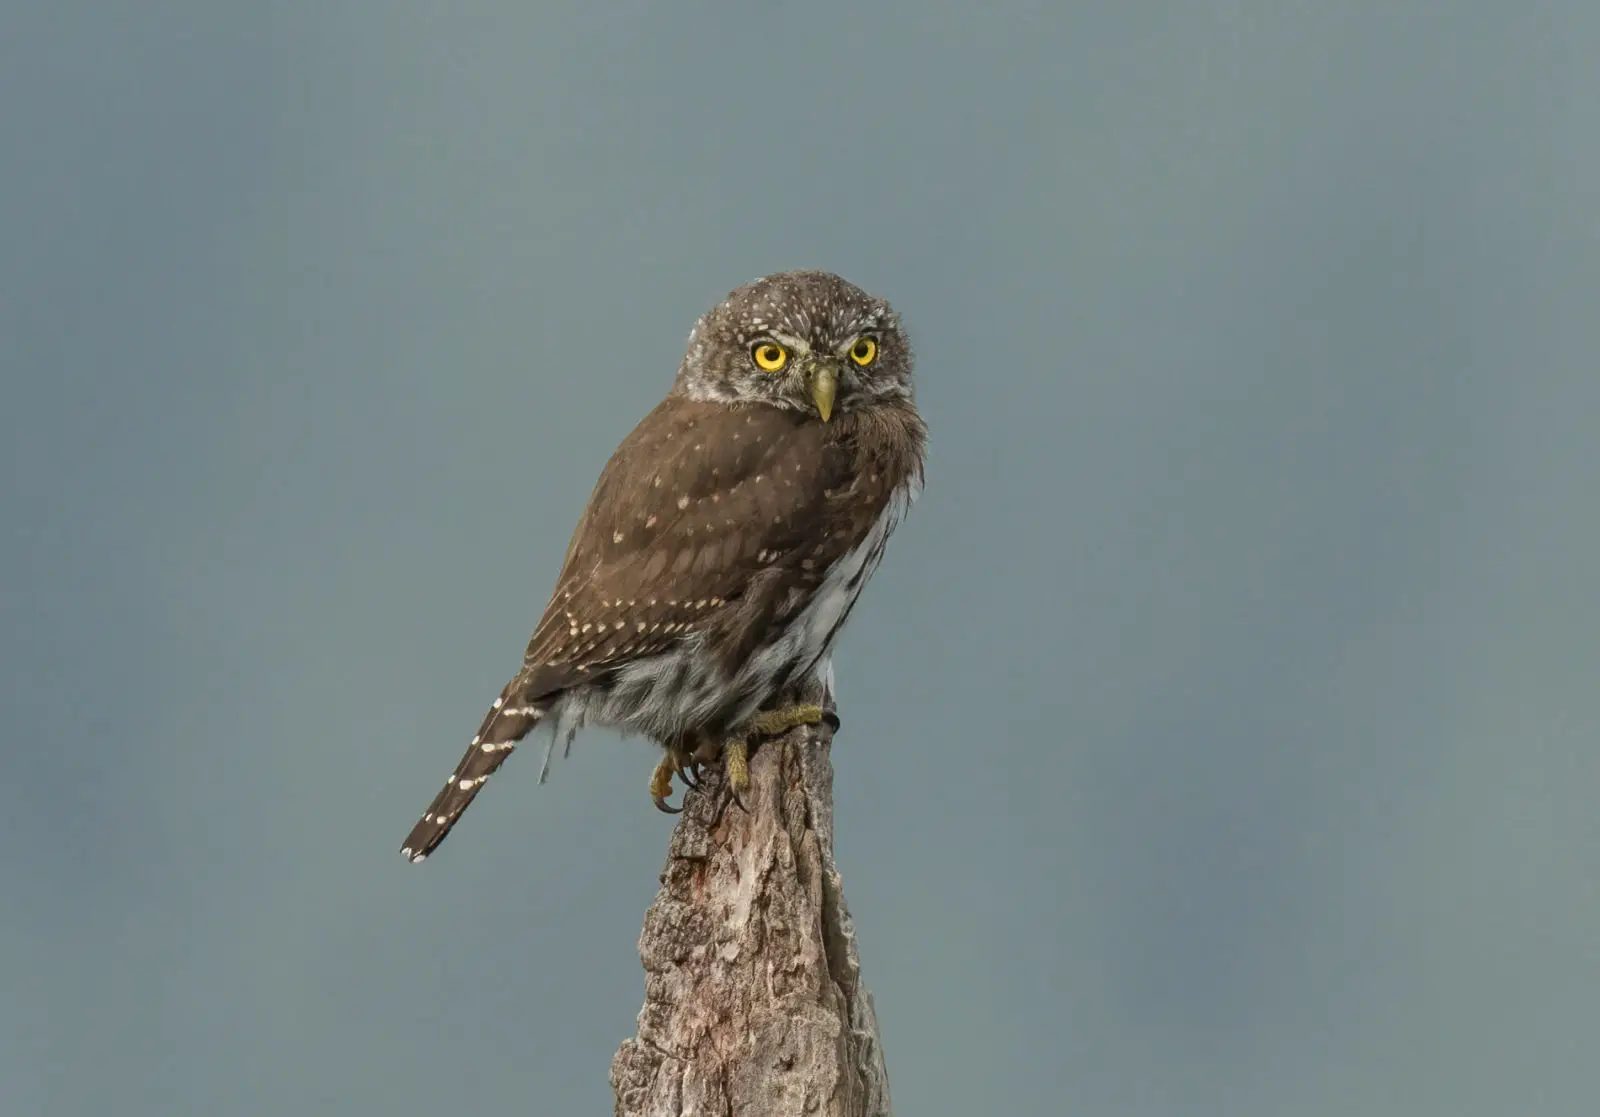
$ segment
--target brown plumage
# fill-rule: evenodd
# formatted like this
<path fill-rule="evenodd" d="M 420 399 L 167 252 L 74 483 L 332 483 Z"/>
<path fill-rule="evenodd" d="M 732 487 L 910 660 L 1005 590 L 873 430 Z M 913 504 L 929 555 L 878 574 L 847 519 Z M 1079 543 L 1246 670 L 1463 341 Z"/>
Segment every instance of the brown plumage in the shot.
<path fill-rule="evenodd" d="M 740 289 L 697 325 L 673 390 L 622 442 L 602 473 L 573 537 L 552 597 L 528 645 L 522 667 L 490 710 L 457 770 L 407 839 L 402 852 L 418 861 L 435 847 L 518 741 L 547 716 L 566 738 L 587 720 L 645 733 L 667 745 L 695 734 L 715 739 L 732 731 L 785 688 L 828 670 L 827 654 L 892 530 L 921 486 L 925 429 L 911 398 L 909 349 L 889 306 L 825 272 L 775 275 Z M 778 370 L 757 364 L 763 346 L 780 348 L 786 357 Z"/>

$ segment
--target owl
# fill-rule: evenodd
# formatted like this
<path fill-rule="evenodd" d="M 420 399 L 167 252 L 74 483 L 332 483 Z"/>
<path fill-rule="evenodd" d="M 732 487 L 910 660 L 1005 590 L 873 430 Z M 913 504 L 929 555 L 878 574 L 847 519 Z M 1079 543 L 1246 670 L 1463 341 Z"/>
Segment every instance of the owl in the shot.
<path fill-rule="evenodd" d="M 489 779 L 533 728 L 549 722 L 552 747 L 589 723 L 647 736 L 664 749 L 649 785 L 656 807 L 668 811 L 674 775 L 690 786 L 703 764 L 721 760 L 734 795 L 747 789 L 750 741 L 829 717 L 822 708 L 793 700 L 813 683 L 831 684 L 831 649 L 891 536 L 922 488 L 926 427 L 914 404 L 911 348 L 891 305 L 829 272 L 795 271 L 767 276 L 735 290 L 695 324 L 670 392 L 621 443 L 602 472 L 572 537 L 552 596 L 528 644 L 521 667 L 493 703 L 459 764 L 402 845 L 403 856 L 420 863 L 440 844 Z"/>

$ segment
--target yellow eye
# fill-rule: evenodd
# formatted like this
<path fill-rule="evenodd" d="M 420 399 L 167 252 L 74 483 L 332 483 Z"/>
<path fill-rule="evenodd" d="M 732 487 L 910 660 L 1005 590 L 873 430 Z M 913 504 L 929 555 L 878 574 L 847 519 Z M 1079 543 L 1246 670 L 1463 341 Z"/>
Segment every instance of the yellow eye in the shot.
<path fill-rule="evenodd" d="M 861 337 L 854 344 L 849 351 L 851 359 L 859 366 L 865 367 L 873 362 L 877 353 L 877 346 L 875 340 L 869 337 Z"/>
<path fill-rule="evenodd" d="M 755 346 L 752 351 L 752 356 L 757 365 L 765 371 L 777 371 L 783 368 L 788 360 L 788 354 L 782 346 L 772 342 L 763 342 Z"/>

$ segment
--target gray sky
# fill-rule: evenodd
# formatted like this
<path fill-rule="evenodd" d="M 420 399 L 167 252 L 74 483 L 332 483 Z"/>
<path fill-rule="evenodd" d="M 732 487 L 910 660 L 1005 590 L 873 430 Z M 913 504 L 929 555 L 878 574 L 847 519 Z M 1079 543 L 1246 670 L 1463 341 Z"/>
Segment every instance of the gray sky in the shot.
<path fill-rule="evenodd" d="M 670 827 L 647 803 L 648 745 L 591 732 L 542 789 L 519 756 L 434 860 L 412 869 L 394 851 L 518 659 L 595 474 L 617 441 L 666 389 L 693 319 L 739 282 L 786 267 L 829 267 L 897 303 L 919 349 L 920 400 L 934 433 L 928 482 L 840 650 L 839 849 L 903 1114 L 1489 1115 L 1594 1111 L 1599 1027 L 1600 450 L 1600 8 L 1546 3 L 695 4 L 149 3 L 17 5 L 0 18 L 0 451 L 1 807 L 12 837 L 0 855 L 0 1108 L 10 1115 L 606 1113 L 608 1063 L 643 999 L 635 942 Z"/>

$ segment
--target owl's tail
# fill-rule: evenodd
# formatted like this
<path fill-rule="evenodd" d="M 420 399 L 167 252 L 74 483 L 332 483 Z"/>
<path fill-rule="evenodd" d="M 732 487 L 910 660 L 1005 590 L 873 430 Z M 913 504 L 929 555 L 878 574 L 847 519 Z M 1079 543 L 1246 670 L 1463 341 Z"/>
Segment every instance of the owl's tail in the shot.
<path fill-rule="evenodd" d="M 522 692 L 526 680 L 520 675 L 506 686 L 487 714 L 463 757 L 449 779 L 405 840 L 400 853 L 414 863 L 422 862 L 444 839 L 490 777 L 547 712 L 548 703 L 528 699 Z"/>

